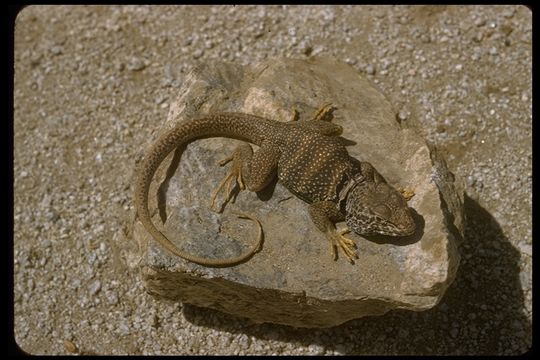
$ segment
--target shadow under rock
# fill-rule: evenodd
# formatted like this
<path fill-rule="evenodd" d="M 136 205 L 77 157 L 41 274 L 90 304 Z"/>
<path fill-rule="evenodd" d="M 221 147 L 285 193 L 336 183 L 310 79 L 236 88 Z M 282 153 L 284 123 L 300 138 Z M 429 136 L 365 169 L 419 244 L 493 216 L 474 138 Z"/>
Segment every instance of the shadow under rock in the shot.
<path fill-rule="evenodd" d="M 510 243 L 493 217 L 475 201 L 465 195 L 465 213 L 466 219 L 464 239 L 459 246 L 462 259 L 454 282 L 447 290 L 440 303 L 432 309 L 422 312 L 395 310 L 381 316 L 356 319 L 336 327 L 324 329 L 305 329 L 273 324 L 256 324 L 247 319 L 231 316 L 218 311 L 184 304 L 184 317 L 196 325 L 268 340 L 275 340 L 309 346 L 322 354 L 326 350 L 336 350 L 343 354 L 478 354 L 487 355 L 524 353 L 532 344 L 532 325 L 525 314 L 524 298 L 519 279 L 519 267 L 520 253 Z M 508 325 L 513 329 L 508 331 Z"/>

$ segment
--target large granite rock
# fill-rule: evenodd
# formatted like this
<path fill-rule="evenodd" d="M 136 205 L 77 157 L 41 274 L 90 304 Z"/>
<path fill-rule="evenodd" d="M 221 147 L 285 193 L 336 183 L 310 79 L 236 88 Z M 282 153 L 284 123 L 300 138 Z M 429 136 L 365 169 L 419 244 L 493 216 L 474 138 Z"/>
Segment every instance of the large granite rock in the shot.
<path fill-rule="evenodd" d="M 221 138 L 198 140 L 170 155 L 156 174 L 150 193 L 150 207 L 155 210 L 154 223 L 163 225 L 163 231 L 178 247 L 200 256 L 226 258 L 242 253 L 255 242 L 257 228 L 249 221 L 237 219 L 230 211 L 235 210 L 252 214 L 261 220 L 265 236 L 263 248 L 245 263 L 229 268 L 210 268 L 191 263 L 168 253 L 155 242 L 138 221 L 134 222 L 131 234 L 141 250 L 131 258 L 140 267 L 148 293 L 249 318 L 257 322 L 270 322 L 302 327 L 331 327 L 361 316 L 383 314 L 392 309 L 426 310 L 437 304 L 454 277 L 459 261 L 456 242 L 463 228 L 463 185 L 447 170 L 444 159 L 411 129 L 405 128 L 397 120 L 391 104 L 370 82 L 347 65 L 324 57 L 309 60 L 275 59 L 250 67 L 220 63 L 202 65 L 191 72 L 171 108 L 163 131 L 194 116 L 217 111 L 234 111 L 250 113 L 281 121 L 290 121 L 296 108 L 302 120 L 309 117 L 323 104 L 330 102 L 337 106 L 334 122 L 344 126 L 343 137 L 355 145 L 347 146 L 350 154 L 362 161 L 369 161 L 392 185 L 414 189 L 415 195 L 408 203 L 415 210 L 418 229 L 415 235 L 405 238 L 373 237 L 369 239 L 350 233 L 358 248 L 359 258 L 353 266 L 341 255 L 337 262 L 331 258 L 329 242 L 312 224 L 305 203 L 288 192 L 280 183 L 261 193 L 240 192 L 235 203 L 226 204 L 223 215 L 208 210 L 209 196 L 228 170 L 215 163 L 230 154 L 240 141 Z"/>

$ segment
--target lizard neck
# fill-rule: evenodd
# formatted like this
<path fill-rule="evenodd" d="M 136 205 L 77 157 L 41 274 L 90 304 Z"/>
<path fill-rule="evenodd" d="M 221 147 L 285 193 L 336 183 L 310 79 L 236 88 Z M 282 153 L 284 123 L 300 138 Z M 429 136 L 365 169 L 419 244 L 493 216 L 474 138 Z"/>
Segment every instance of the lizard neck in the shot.
<path fill-rule="evenodd" d="M 338 203 L 338 208 L 345 212 L 347 196 L 354 187 L 364 182 L 365 178 L 359 171 L 351 176 L 345 176 L 341 183 L 337 185 Z"/>

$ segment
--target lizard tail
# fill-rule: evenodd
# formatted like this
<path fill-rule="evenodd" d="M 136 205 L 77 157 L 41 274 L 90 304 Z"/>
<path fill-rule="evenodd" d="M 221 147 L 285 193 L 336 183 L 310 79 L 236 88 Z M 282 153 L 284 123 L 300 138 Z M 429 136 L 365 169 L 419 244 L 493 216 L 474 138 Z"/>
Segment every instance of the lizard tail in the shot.
<path fill-rule="evenodd" d="M 259 228 L 257 243 L 247 252 L 237 257 L 225 259 L 212 259 L 196 256 L 179 249 L 162 233 L 158 230 L 152 221 L 148 207 L 148 196 L 151 181 L 158 167 L 168 154 L 176 148 L 197 138 L 210 137 L 227 137 L 245 140 L 258 145 L 262 142 L 262 127 L 267 123 L 266 119 L 246 114 L 223 113 L 208 116 L 183 123 L 163 134 L 152 146 L 143 159 L 137 174 L 134 201 L 139 219 L 145 228 L 159 244 L 172 253 L 184 259 L 201 265 L 215 267 L 223 267 L 236 265 L 250 258 L 261 246 L 263 239 L 262 227 L 259 221 L 251 216 L 237 213 L 238 217 L 250 219 L 257 224 Z"/>

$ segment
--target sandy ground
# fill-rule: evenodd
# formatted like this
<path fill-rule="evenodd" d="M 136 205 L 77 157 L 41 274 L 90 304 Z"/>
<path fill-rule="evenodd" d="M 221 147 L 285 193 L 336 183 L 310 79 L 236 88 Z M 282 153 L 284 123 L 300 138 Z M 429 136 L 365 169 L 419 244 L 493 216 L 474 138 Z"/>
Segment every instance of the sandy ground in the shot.
<path fill-rule="evenodd" d="M 88 354 L 518 354 L 526 351 L 532 344 L 532 236 L 531 231 L 532 141 L 532 16 L 528 8 L 509 6 L 201 6 L 195 7 L 143 6 L 35 6 L 24 9 L 17 18 L 15 32 L 14 133 L 14 334 L 16 343 L 24 351 L 35 354 L 63 354 L 72 351 Z M 131 176 L 136 159 L 155 136 L 182 81 L 193 66 L 212 58 L 248 65 L 273 56 L 307 57 L 320 54 L 332 55 L 366 74 L 390 99 L 402 121 L 413 122 L 427 139 L 445 151 L 451 170 L 466 181 L 466 235 L 460 246 L 462 261 L 455 281 L 437 307 L 421 313 L 394 311 L 383 316 L 358 319 L 333 329 L 305 330 L 267 324 L 259 325 L 213 311 L 156 300 L 145 293 L 139 275 L 128 268 L 114 246 L 131 210 Z"/>

